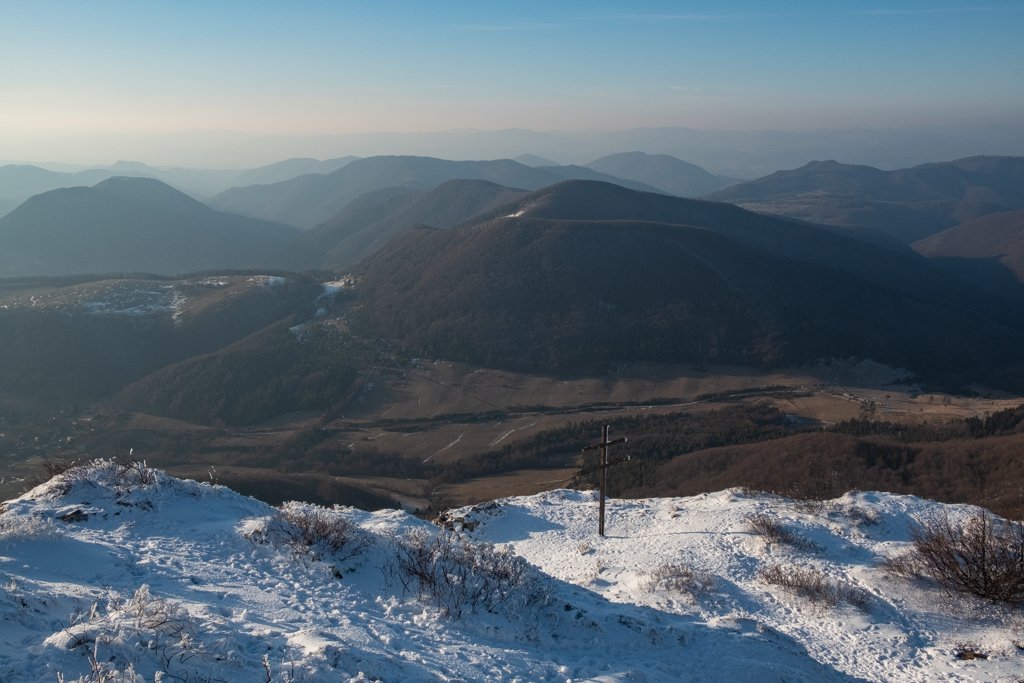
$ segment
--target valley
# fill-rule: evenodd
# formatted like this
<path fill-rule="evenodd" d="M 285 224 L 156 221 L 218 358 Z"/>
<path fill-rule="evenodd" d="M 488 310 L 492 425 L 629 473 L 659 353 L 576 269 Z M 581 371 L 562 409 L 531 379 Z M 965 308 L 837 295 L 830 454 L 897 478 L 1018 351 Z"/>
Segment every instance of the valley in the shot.
<path fill-rule="evenodd" d="M 706 413 L 736 405 L 773 406 L 794 423 L 815 429 L 862 417 L 910 425 L 940 423 L 988 415 L 1024 403 L 1021 397 L 996 393 L 968 397 L 922 392 L 919 387 L 891 383 L 902 374 L 886 366 L 865 362 L 759 372 L 739 367 L 693 368 L 647 364 L 618 367 L 614 374 L 599 378 L 564 378 L 480 368 L 450 361 L 417 359 L 406 368 L 382 367 L 372 369 L 366 391 L 341 415 L 312 412 L 287 414 L 267 422 L 243 427 L 211 426 L 140 413 L 104 410 L 76 416 L 59 415 L 40 425 L 14 427 L 8 420 L 2 442 L 9 475 L 0 486 L 0 496 L 11 497 L 40 476 L 47 460 L 84 460 L 95 457 L 140 458 L 177 476 L 220 483 L 275 503 L 291 497 L 372 507 L 399 505 L 419 512 L 474 503 L 505 495 L 527 495 L 571 484 L 583 463 L 578 450 L 562 449 L 542 466 L 518 467 L 514 461 L 496 465 L 493 472 L 474 477 L 484 458 L 550 431 L 585 422 L 603 423 L 640 416 Z M 630 455 L 643 459 L 642 451 Z"/>

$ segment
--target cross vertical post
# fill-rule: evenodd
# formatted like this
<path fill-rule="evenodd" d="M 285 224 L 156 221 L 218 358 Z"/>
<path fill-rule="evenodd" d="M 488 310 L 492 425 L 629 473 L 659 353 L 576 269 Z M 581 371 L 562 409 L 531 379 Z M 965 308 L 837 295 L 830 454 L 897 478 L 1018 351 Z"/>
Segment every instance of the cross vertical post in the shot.
<path fill-rule="evenodd" d="M 599 507 L 599 536 L 605 536 L 605 518 L 607 483 L 608 461 L 608 448 L 609 426 L 605 424 L 602 429 L 602 436 L 600 450 L 601 455 L 600 460 L 601 473 L 600 484 Z"/>
<path fill-rule="evenodd" d="M 609 466 L 630 459 L 627 457 L 613 464 L 609 460 L 609 447 L 615 444 L 624 443 L 628 440 L 624 437 L 614 440 L 609 440 L 609 426 L 605 424 L 602 428 L 602 437 L 600 443 L 585 447 L 582 451 L 599 450 L 599 462 L 598 467 L 600 471 L 599 488 L 599 522 L 598 527 L 599 535 L 603 537 L 605 533 L 605 518 L 607 483 L 607 473 Z"/>

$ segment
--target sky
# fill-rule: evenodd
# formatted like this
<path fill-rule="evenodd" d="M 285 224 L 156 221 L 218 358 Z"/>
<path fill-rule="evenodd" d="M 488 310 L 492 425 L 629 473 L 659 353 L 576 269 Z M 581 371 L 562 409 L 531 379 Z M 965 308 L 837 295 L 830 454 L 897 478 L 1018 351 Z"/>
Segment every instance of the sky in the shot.
<path fill-rule="evenodd" d="M 1011 124 L 1024 120 L 1024 2 L 778 0 L 774 2 L 610 2 L 605 0 L 524 2 L 271 0 L 0 1 L 0 159 L 28 158 L 65 140 L 71 150 L 83 137 L 182 136 L 196 131 L 285 136 L 469 129 L 602 130 L 678 126 L 720 129 L 806 129 Z"/>

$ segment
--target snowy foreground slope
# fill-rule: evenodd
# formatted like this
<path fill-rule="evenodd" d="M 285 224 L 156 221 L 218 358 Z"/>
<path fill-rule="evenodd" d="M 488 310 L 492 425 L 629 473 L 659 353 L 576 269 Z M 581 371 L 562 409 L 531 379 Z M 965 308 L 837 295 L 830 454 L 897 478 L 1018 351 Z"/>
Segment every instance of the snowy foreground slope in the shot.
<path fill-rule="evenodd" d="M 693 497 L 610 502 L 607 538 L 596 537 L 596 497 L 589 492 L 557 491 L 453 511 L 448 517 L 454 533 L 398 512 L 331 511 L 295 503 L 279 510 L 219 486 L 182 481 L 145 468 L 98 462 L 66 473 L 4 505 L 0 520 L 0 681 L 587 681 L 856 681 L 1019 680 L 1024 674 L 1024 619 L 1019 611 L 945 593 L 925 584 L 891 577 L 879 568 L 879 560 L 907 545 L 909 521 L 944 507 L 911 497 L 863 492 L 810 508 L 785 499 L 730 491 Z M 832 606 L 800 597 L 766 581 L 762 572 L 777 565 L 789 572 L 814 567 L 845 588 L 848 599 Z M 795 545 L 771 544 L 750 530 L 750 517 L 759 514 L 777 521 L 803 541 Z M 989 658 L 962 661 L 954 654 L 967 643 Z M 951 515 L 969 514 L 968 508 L 947 507 Z"/>

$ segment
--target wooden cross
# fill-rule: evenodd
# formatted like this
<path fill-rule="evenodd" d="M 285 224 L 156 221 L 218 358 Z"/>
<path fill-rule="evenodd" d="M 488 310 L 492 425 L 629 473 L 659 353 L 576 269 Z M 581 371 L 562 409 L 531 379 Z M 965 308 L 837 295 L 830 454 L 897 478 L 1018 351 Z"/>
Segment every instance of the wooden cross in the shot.
<path fill-rule="evenodd" d="M 600 470 L 599 519 L 599 535 L 603 537 L 605 533 L 605 501 L 607 486 L 607 471 L 610 466 L 629 460 L 628 456 L 615 462 L 610 462 L 608 456 L 608 450 L 611 445 L 627 442 L 626 436 L 613 440 L 609 440 L 609 426 L 605 425 L 602 429 L 602 438 L 600 443 L 584 447 L 583 452 L 599 449 L 600 453 L 599 463 L 596 470 Z"/>

